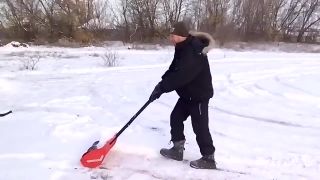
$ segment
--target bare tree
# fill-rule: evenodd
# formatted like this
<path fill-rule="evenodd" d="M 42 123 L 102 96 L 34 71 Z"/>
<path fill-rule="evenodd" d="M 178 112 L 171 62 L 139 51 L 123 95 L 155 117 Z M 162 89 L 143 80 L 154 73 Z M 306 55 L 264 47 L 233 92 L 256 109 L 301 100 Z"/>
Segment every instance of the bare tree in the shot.
<path fill-rule="evenodd" d="M 130 28 L 131 20 L 129 16 L 129 0 L 121 0 L 120 2 L 113 7 L 111 7 L 113 21 L 112 21 L 114 26 L 118 28 L 119 30 L 123 32 L 120 38 L 121 38 L 122 42 L 126 42 L 129 40 L 130 32 Z"/>
<path fill-rule="evenodd" d="M 23 17 L 22 6 L 18 7 L 18 3 L 16 1 L 6 0 L 5 0 L 6 6 L 9 8 L 5 8 L 2 10 L 6 11 L 4 13 L 6 17 L 11 24 L 11 25 L 16 26 L 19 28 L 24 29 L 23 26 Z"/>
<path fill-rule="evenodd" d="M 56 0 L 39 0 L 40 3 L 42 7 L 44 14 L 44 20 L 45 18 L 47 32 L 49 32 L 49 38 L 54 38 L 57 27 L 57 24 L 55 16 L 56 16 L 57 9 L 58 3 L 57 5 Z"/>
<path fill-rule="evenodd" d="M 36 22 L 37 13 L 39 12 L 38 9 L 38 1 L 24 0 L 5 0 L 5 5 L 2 9 L 4 15 L 11 28 L 11 32 L 10 30 L 11 35 L 20 38 L 27 40 L 29 40 L 33 39 L 35 33 L 34 33 L 37 27 L 35 22 Z"/>
<path fill-rule="evenodd" d="M 319 0 L 305 0 L 304 6 L 299 18 L 298 19 L 297 23 L 296 23 L 299 28 L 298 31 L 297 42 L 302 42 L 302 40 L 304 33 L 314 25 L 319 22 L 320 22 L 320 4 Z M 315 13 L 316 11 L 317 13 L 317 14 Z"/>
<path fill-rule="evenodd" d="M 285 39 L 289 39 L 291 33 L 293 32 L 294 28 L 294 24 L 297 19 L 302 11 L 306 1 L 303 2 L 303 0 L 291 0 L 286 8 L 284 13 L 283 13 L 280 25 L 280 30 L 282 31 L 284 40 Z"/>
<path fill-rule="evenodd" d="M 241 28 L 243 22 L 242 9 L 241 9 L 243 2 L 242 0 L 233 0 L 232 4 L 231 5 L 232 13 L 231 17 L 231 21 L 235 26 L 235 28 L 240 29 L 240 26 Z"/>
<path fill-rule="evenodd" d="M 199 5 L 202 6 L 201 11 L 202 13 L 201 18 L 202 16 L 201 24 L 199 28 L 205 30 L 209 32 L 215 32 L 217 28 L 218 27 L 222 25 L 226 22 L 226 18 L 227 10 L 229 6 L 229 0 L 206 0 L 201 2 L 203 2 L 204 3 Z"/>
<path fill-rule="evenodd" d="M 158 34 L 156 34 L 157 30 L 156 29 L 158 17 L 159 14 L 157 14 L 159 2 L 159 0 L 150 0 L 145 2 L 147 4 L 145 4 L 147 11 L 146 15 L 149 22 L 150 32 L 149 30 L 150 37 L 154 37 Z"/>
<path fill-rule="evenodd" d="M 247 40 L 250 39 L 264 38 L 265 39 L 276 39 L 277 34 L 279 34 L 279 23 L 281 13 L 286 3 L 286 0 L 234 0 L 232 6 L 232 10 L 233 14 L 231 22 L 235 25 L 235 28 L 238 28 L 243 37 Z"/>
<path fill-rule="evenodd" d="M 46 22 L 45 24 L 46 19 L 44 17 L 43 19 L 43 14 L 40 3 L 41 4 L 39 0 L 20 0 L 19 2 L 21 7 L 23 8 L 24 14 L 24 21 L 23 19 L 24 26 L 26 30 L 26 35 L 28 40 L 35 39 L 40 29 L 46 27 Z"/>
<path fill-rule="evenodd" d="M 96 0 L 94 1 L 87 1 L 87 12 L 88 10 L 86 17 L 86 26 L 89 30 L 93 30 L 93 31 L 101 29 L 106 28 L 108 24 L 107 23 L 108 20 L 107 15 L 108 1 L 104 0 Z"/>
<path fill-rule="evenodd" d="M 265 19 L 266 23 L 266 34 L 268 38 L 272 40 L 276 40 L 279 39 L 279 33 L 280 29 L 279 24 L 281 12 L 283 9 L 286 3 L 286 0 L 268 0 L 265 5 L 266 7 Z"/>
<path fill-rule="evenodd" d="M 186 0 L 162 0 L 161 2 L 165 19 L 164 18 L 165 27 L 168 28 L 174 24 L 176 22 L 180 20 L 184 9 L 186 5 Z"/>
<path fill-rule="evenodd" d="M 152 40 L 155 36 L 156 34 L 157 22 L 159 14 L 158 15 L 159 5 L 159 1 L 161 0 L 130 0 L 129 2 L 129 6 L 128 6 L 133 26 L 134 25 L 138 25 L 138 26 L 140 33 L 140 38 L 146 40 Z"/>
<path fill-rule="evenodd" d="M 40 37 L 55 40 L 63 37 L 67 40 L 79 38 L 86 42 L 89 37 L 87 33 L 102 37 L 107 37 L 99 34 L 111 34 L 124 42 L 131 41 L 151 41 L 156 39 L 165 38 L 168 33 L 170 28 L 175 22 L 183 20 L 192 28 L 205 31 L 217 36 L 225 34 L 227 30 L 232 34 L 236 34 L 243 39 L 250 40 L 261 38 L 269 40 L 281 40 L 279 39 L 290 40 L 293 36 L 299 42 L 303 41 L 305 37 L 310 36 L 310 31 L 319 31 L 320 15 L 320 0 L 126 0 L 114 1 L 116 5 L 112 7 L 108 0 L 0 0 L 3 4 L 0 13 L 2 26 L 0 31 L 7 32 L 13 38 L 29 40 Z M 109 26 L 110 20 L 112 20 L 112 26 Z M 115 30 L 107 29 L 111 27 Z"/>

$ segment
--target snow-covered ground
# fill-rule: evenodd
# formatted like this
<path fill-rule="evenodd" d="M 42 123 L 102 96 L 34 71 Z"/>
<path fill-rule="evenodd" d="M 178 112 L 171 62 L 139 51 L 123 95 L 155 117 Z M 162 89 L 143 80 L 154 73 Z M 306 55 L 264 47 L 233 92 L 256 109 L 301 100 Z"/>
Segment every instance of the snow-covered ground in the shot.
<path fill-rule="evenodd" d="M 265 52 L 256 51 L 238 52 L 222 49 L 215 49 L 209 54 L 215 94 L 209 106 L 210 126 L 216 150 L 217 166 L 226 171 L 204 170 L 196 170 L 189 167 L 189 160 L 199 159 L 200 155 L 191 126 L 190 120 L 186 121 L 185 133 L 187 140 L 184 161 L 180 162 L 165 159 L 158 154 L 161 147 L 169 147 L 170 134 L 169 117 L 178 97 L 175 93 L 165 94 L 158 100 L 149 105 L 125 132 L 119 138 L 116 144 L 109 153 L 102 168 L 89 170 L 80 166 L 79 158 L 95 140 L 105 141 L 111 138 L 136 112 L 147 100 L 150 94 L 171 61 L 173 53 L 173 47 L 157 50 L 128 50 L 124 47 L 113 47 L 119 59 L 119 67 L 104 67 L 101 57 L 107 49 L 95 47 L 73 49 L 69 48 L 32 47 L 25 48 L 0 47 L 0 113 L 13 110 L 12 114 L 0 118 L 0 180 L 75 180 L 98 179 L 129 179 L 133 180 L 150 179 L 242 179 L 246 180 L 277 179 L 298 179 L 315 180 L 320 177 L 320 54 Z M 22 65 L 30 59 L 40 58 L 35 71 L 22 70 Z"/>

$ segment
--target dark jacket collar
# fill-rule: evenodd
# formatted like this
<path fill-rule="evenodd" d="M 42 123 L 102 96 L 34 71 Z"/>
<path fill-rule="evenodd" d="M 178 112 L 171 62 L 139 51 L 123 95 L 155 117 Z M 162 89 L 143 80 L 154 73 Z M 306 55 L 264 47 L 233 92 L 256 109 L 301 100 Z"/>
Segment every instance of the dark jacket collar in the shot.
<path fill-rule="evenodd" d="M 182 49 L 184 47 L 188 44 L 189 44 L 190 41 L 191 43 L 192 37 L 190 34 L 186 39 L 186 40 L 183 41 L 176 44 L 175 47 L 176 50 Z"/>

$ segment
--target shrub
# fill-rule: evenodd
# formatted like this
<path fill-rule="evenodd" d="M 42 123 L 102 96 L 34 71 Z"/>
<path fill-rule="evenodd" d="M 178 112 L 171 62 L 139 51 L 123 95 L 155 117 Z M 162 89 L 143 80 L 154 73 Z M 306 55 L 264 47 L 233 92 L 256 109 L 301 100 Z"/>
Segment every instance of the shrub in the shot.
<path fill-rule="evenodd" d="M 118 60 L 119 58 L 117 52 L 116 52 L 112 50 L 106 50 L 108 51 L 101 56 L 101 57 L 103 61 L 104 66 L 111 67 L 119 66 L 118 65 Z"/>
<path fill-rule="evenodd" d="M 37 64 L 38 64 L 41 58 L 42 57 L 38 54 L 34 56 L 25 57 L 24 59 L 21 59 L 22 65 L 21 70 L 32 70 L 32 71 L 36 69 L 37 68 Z"/>

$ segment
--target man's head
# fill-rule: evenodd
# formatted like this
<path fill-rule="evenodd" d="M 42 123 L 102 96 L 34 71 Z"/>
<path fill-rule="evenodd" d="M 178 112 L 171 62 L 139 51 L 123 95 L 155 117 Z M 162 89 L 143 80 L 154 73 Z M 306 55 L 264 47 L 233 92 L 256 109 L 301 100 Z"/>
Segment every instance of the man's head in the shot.
<path fill-rule="evenodd" d="M 171 42 L 175 45 L 180 42 L 184 41 L 189 35 L 189 30 L 187 26 L 186 26 L 184 22 L 178 22 L 173 26 L 173 30 L 170 32 L 170 36 L 169 38 Z"/>

